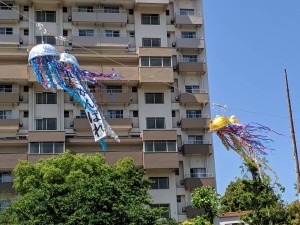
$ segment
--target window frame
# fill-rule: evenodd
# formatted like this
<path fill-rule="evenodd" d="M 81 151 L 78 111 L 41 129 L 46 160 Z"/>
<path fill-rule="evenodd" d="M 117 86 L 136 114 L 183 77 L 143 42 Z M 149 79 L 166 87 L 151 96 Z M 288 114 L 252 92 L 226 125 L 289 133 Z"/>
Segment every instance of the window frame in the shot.
<path fill-rule="evenodd" d="M 107 85 L 106 88 L 107 93 L 112 93 L 110 94 L 115 93 L 123 93 L 123 89 L 122 85 Z"/>
<path fill-rule="evenodd" d="M 43 154 L 60 154 L 65 152 L 65 142 L 31 142 L 29 143 L 28 154 L 38 154 L 42 155 Z M 46 144 L 52 144 L 52 151 L 51 153 L 47 152 L 42 152 L 43 145 L 45 145 Z M 32 150 L 32 145 L 34 145 L 38 146 L 38 153 L 30 151 Z M 56 150 L 55 148 L 58 144 L 61 145 L 62 149 L 61 150 L 59 149 Z"/>
<path fill-rule="evenodd" d="M 0 110 L 0 119 L 12 119 L 12 110 Z"/>
<path fill-rule="evenodd" d="M 50 130 L 57 130 L 57 118 L 38 118 L 40 119 L 35 119 L 35 130 L 47 130 L 47 131 Z M 50 123 L 52 125 L 53 122 L 54 127 L 49 128 Z M 40 124 L 41 128 L 41 129 L 39 127 Z M 51 121 L 52 120 L 54 121 Z"/>
<path fill-rule="evenodd" d="M 164 104 L 164 93 L 145 93 L 145 104 Z M 148 100 L 152 100 L 152 99 L 149 99 L 149 97 L 150 97 L 153 96 L 153 102 Z"/>
<path fill-rule="evenodd" d="M 78 32 L 78 36 L 87 37 L 91 37 L 95 35 L 95 34 L 94 30 L 90 29 L 79 29 Z"/>
<path fill-rule="evenodd" d="M 120 30 L 105 30 L 104 35 L 105 33 L 105 37 L 121 37 L 120 34 Z"/>
<path fill-rule="evenodd" d="M 157 140 L 153 141 L 144 141 L 144 152 L 177 152 L 177 142 L 173 140 Z M 158 149 L 162 147 L 166 148 L 164 149 L 166 150 Z M 175 145 L 175 146 L 172 145 L 176 144 Z"/>
<path fill-rule="evenodd" d="M 186 112 L 186 118 L 202 118 L 202 111 L 199 109 L 187 109 Z"/>
<path fill-rule="evenodd" d="M 207 177 L 207 169 L 204 167 L 201 167 L 197 168 L 190 168 L 190 177 L 193 178 L 200 178 Z M 199 172 L 193 172 L 195 169 L 195 171 L 199 170 Z"/>
<path fill-rule="evenodd" d="M 119 6 L 104 6 L 103 8 L 103 12 L 106 13 L 120 13 L 120 9 Z"/>
<path fill-rule="evenodd" d="M 161 47 L 161 38 L 142 38 L 142 46 L 145 47 Z M 145 42 L 148 41 L 151 43 L 149 45 L 145 45 Z M 154 43 L 153 45 L 154 41 L 158 41 L 158 45 L 154 45 Z"/>
<path fill-rule="evenodd" d="M 1 201 L 0 204 L 0 212 L 2 212 L 6 206 L 10 205 L 12 201 L 10 200 L 3 200 L 5 201 Z"/>
<path fill-rule="evenodd" d="M 163 117 L 147 117 L 146 120 L 146 129 L 165 129 L 165 118 Z M 162 120 L 163 122 L 163 126 L 162 128 L 158 126 L 157 125 L 158 121 L 156 120 Z M 149 120 L 154 120 L 155 127 L 154 125 L 154 127 L 150 127 L 149 124 L 151 121 Z M 157 128 L 158 127 L 160 128 Z"/>
<path fill-rule="evenodd" d="M 10 84 L 0 84 L 0 93 L 12 93 L 12 85 Z"/>
<path fill-rule="evenodd" d="M 0 183 L 10 183 L 14 181 L 12 180 L 14 180 L 11 172 L 0 172 Z"/>
<path fill-rule="evenodd" d="M 188 144 L 204 144 L 204 136 L 202 135 L 188 135 Z"/>
<path fill-rule="evenodd" d="M 160 14 L 141 14 L 141 24 L 144 25 L 160 25 Z"/>
<path fill-rule="evenodd" d="M 195 10 L 193 9 L 189 9 L 183 8 L 179 10 L 180 15 L 195 15 Z"/>
<path fill-rule="evenodd" d="M 36 10 L 35 12 L 36 22 L 43 22 L 56 23 L 56 11 L 44 10 Z M 48 17 L 50 16 L 54 16 L 53 17 L 53 20 L 52 17 Z M 40 19 L 39 17 L 38 13 L 39 15 L 40 13 Z"/>
<path fill-rule="evenodd" d="M 185 88 L 186 93 L 200 93 L 200 85 L 186 85 Z"/>
<path fill-rule="evenodd" d="M 107 119 L 111 119 L 124 118 L 123 110 L 107 110 L 106 117 Z"/>
<path fill-rule="evenodd" d="M 43 42 L 47 44 L 56 45 L 56 40 L 54 36 L 35 36 L 36 42 L 36 44 L 41 44 Z"/>
<path fill-rule="evenodd" d="M 181 31 L 181 38 L 193 39 L 197 38 L 197 34 L 196 31 Z"/>
<path fill-rule="evenodd" d="M 166 189 L 170 189 L 169 181 L 169 177 L 149 177 L 150 181 L 152 181 L 150 190 Z M 166 182 L 164 185 L 163 182 Z"/>
<path fill-rule="evenodd" d="M 0 35 L 13 35 L 13 28 L 11 27 L 0 27 Z"/>
<path fill-rule="evenodd" d="M 79 12 L 84 12 L 93 13 L 94 11 L 93 6 L 77 6 L 78 13 Z"/>
<path fill-rule="evenodd" d="M 36 94 L 35 101 L 36 104 L 49 104 L 54 105 L 52 104 L 57 104 L 57 95 L 56 93 L 46 92 L 37 93 L 39 92 L 35 93 Z M 52 102 L 53 98 L 52 100 L 51 97 L 55 96 L 55 101 Z M 38 97 L 41 96 L 40 98 Z"/>
<path fill-rule="evenodd" d="M 172 67 L 172 61 L 171 57 L 157 57 L 141 56 L 140 59 L 140 67 Z M 154 63 L 160 63 L 160 65 L 154 65 Z M 168 62 L 164 61 L 167 60 L 168 60 Z"/>

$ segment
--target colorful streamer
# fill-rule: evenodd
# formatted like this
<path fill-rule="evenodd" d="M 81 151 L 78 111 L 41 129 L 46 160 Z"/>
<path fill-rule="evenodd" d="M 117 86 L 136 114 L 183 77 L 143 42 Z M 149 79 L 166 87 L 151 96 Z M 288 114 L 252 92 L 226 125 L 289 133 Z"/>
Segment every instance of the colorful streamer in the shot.
<path fill-rule="evenodd" d="M 102 113 L 99 109 L 93 96 L 88 87 L 88 83 L 99 86 L 102 86 L 96 78 L 103 78 L 118 79 L 123 78 L 122 76 L 114 73 L 110 74 L 93 73 L 86 70 L 81 70 L 77 60 L 75 57 L 67 53 L 60 54 L 52 45 L 46 44 L 40 44 L 31 49 L 28 60 L 32 66 L 36 75 L 38 82 L 46 89 L 48 89 L 55 93 L 58 90 L 62 89 L 69 93 L 75 100 L 82 104 L 85 109 L 89 122 L 93 131 L 94 139 L 101 144 L 103 150 L 106 151 L 107 147 L 103 139 L 104 137 L 109 136 L 119 142 L 120 140 L 116 134 L 106 121 Z M 69 81 L 66 84 L 65 80 Z"/>

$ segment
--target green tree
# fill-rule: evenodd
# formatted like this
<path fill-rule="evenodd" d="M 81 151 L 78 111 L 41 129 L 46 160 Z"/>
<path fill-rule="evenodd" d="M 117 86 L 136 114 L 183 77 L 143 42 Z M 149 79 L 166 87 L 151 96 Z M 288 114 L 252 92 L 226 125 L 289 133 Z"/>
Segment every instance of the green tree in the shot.
<path fill-rule="evenodd" d="M 219 194 L 212 188 L 208 186 L 202 186 L 204 187 L 196 188 L 192 195 L 191 194 L 192 200 L 192 206 L 196 208 L 203 209 L 204 209 L 204 213 L 202 215 L 203 218 L 207 220 L 211 223 L 213 224 L 213 220 L 216 215 L 217 215 L 219 206 Z M 201 217 L 197 218 L 200 222 Z"/>
<path fill-rule="evenodd" d="M 247 215 L 242 217 L 242 220 L 250 224 L 265 225 L 269 225 L 271 221 L 274 224 L 289 224 L 289 217 L 287 212 L 281 199 L 281 194 L 276 193 L 275 189 L 284 190 L 281 185 L 277 183 L 271 185 L 271 180 L 268 178 L 261 179 L 258 170 L 250 165 L 248 165 L 248 169 L 253 179 L 249 179 L 246 175 L 245 178 L 239 178 L 235 181 L 230 183 L 227 188 L 225 192 L 224 196 L 221 197 L 221 205 L 220 212 L 250 211 Z"/>
<path fill-rule="evenodd" d="M 300 203 L 299 201 L 295 201 L 293 202 L 286 207 L 289 214 L 291 218 L 291 224 L 294 225 L 299 225 L 300 223 Z"/>
<path fill-rule="evenodd" d="M 144 206 L 151 204 L 151 198 L 148 192 L 150 185 L 150 181 L 146 178 L 143 170 L 135 168 L 132 159 L 126 158 L 118 161 L 113 167 L 105 163 L 105 158 L 99 154 L 89 156 L 81 154 L 73 155 L 69 152 L 45 160 L 41 160 L 37 163 L 33 164 L 27 161 L 20 161 L 13 172 L 15 177 L 14 186 L 17 192 L 21 197 L 16 200 L 8 207 L 7 206 L 2 214 L 7 223 L 23 225 L 48 224 L 63 225 L 73 224 L 130 225 L 148 225 L 155 224 L 161 216 L 162 210 Z"/>

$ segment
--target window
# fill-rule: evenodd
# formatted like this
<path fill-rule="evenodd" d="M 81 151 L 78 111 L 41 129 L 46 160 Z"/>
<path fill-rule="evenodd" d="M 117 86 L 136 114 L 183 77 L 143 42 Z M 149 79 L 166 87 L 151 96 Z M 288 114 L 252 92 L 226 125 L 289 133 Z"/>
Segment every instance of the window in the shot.
<path fill-rule="evenodd" d="M 0 34 L 3 35 L 12 35 L 13 33 L 13 28 L 4 27 L 0 27 Z"/>
<path fill-rule="evenodd" d="M 200 93 L 200 86 L 196 85 L 187 85 L 189 86 L 185 86 L 186 92 L 189 93 Z"/>
<path fill-rule="evenodd" d="M 42 119 L 36 119 L 36 130 L 56 130 L 57 128 L 57 119 L 55 118 L 44 118 Z"/>
<path fill-rule="evenodd" d="M 164 129 L 165 127 L 165 119 L 163 118 L 146 118 L 146 125 L 147 129 Z"/>
<path fill-rule="evenodd" d="M 170 88 L 171 93 L 174 93 L 174 89 L 175 89 L 172 85 Z"/>
<path fill-rule="evenodd" d="M 0 183 L 13 182 L 13 178 L 11 173 L 9 172 L 0 172 Z"/>
<path fill-rule="evenodd" d="M 80 110 L 80 116 L 78 117 L 83 118 L 87 118 L 87 116 L 85 110 Z"/>
<path fill-rule="evenodd" d="M 63 36 L 66 37 L 68 36 L 68 30 L 63 30 Z"/>
<path fill-rule="evenodd" d="M 24 111 L 23 113 L 23 117 L 26 118 L 30 117 L 29 116 L 29 111 Z"/>
<path fill-rule="evenodd" d="M 55 37 L 51 36 L 36 36 L 36 44 L 41 44 L 43 41 L 45 44 L 49 44 L 54 45 L 56 44 L 56 40 Z"/>
<path fill-rule="evenodd" d="M 146 67 L 170 67 L 171 65 L 171 58 L 169 57 L 141 57 L 141 66 Z"/>
<path fill-rule="evenodd" d="M 94 30 L 84 29 L 79 29 L 79 36 L 94 36 Z"/>
<path fill-rule="evenodd" d="M 108 37 L 120 37 L 120 31 L 118 30 L 105 30 L 105 36 Z"/>
<path fill-rule="evenodd" d="M 136 32 L 132 31 L 130 33 L 129 31 L 129 36 L 133 38 L 135 37 L 135 33 Z"/>
<path fill-rule="evenodd" d="M 159 38 L 143 38 L 142 41 L 143 47 L 160 47 L 161 45 L 161 39 Z"/>
<path fill-rule="evenodd" d="M 188 135 L 188 144 L 203 144 L 203 136 L 201 135 Z"/>
<path fill-rule="evenodd" d="M 25 5 L 23 8 L 23 11 L 29 11 L 29 6 Z"/>
<path fill-rule="evenodd" d="M 36 104 L 57 104 L 56 93 L 45 92 L 43 93 L 36 93 Z"/>
<path fill-rule="evenodd" d="M 167 36 L 168 39 L 169 37 L 170 39 L 171 35 L 168 31 Z"/>
<path fill-rule="evenodd" d="M 0 119 L 12 119 L 12 111 L 10 110 L 0 110 Z"/>
<path fill-rule="evenodd" d="M 4 210 L 5 207 L 11 204 L 11 200 L 4 200 L 6 201 L 1 201 L 0 206 L 0 212 Z"/>
<path fill-rule="evenodd" d="M 63 7 L 63 13 L 67 13 L 68 12 L 68 8 L 67 7 Z"/>
<path fill-rule="evenodd" d="M 37 142 L 35 143 L 30 143 L 29 153 L 32 154 L 54 154 L 63 153 L 64 151 L 64 143 L 62 142 Z"/>
<path fill-rule="evenodd" d="M 189 118 L 201 118 L 201 110 L 186 110 L 186 117 Z"/>
<path fill-rule="evenodd" d="M 181 201 L 181 196 L 179 195 L 176 196 L 177 202 L 178 203 L 182 202 Z"/>
<path fill-rule="evenodd" d="M 132 92 L 135 92 L 133 93 L 137 92 L 137 87 L 135 86 L 132 87 Z"/>
<path fill-rule="evenodd" d="M 145 141 L 145 152 L 176 152 L 176 141 Z"/>
<path fill-rule="evenodd" d="M 164 212 L 163 214 L 162 212 L 162 217 L 166 218 L 170 218 L 170 205 L 168 204 L 154 204 L 150 205 L 151 207 L 152 208 L 162 208 Z"/>
<path fill-rule="evenodd" d="M 28 36 L 29 34 L 29 29 L 24 29 L 24 36 Z"/>
<path fill-rule="evenodd" d="M 4 4 L 0 4 L 0 9 L 3 10 L 12 10 L 13 4 L 10 4 L 6 3 Z"/>
<path fill-rule="evenodd" d="M 191 168 L 190 170 L 190 174 L 192 178 L 198 178 L 205 177 L 207 176 L 206 169 L 207 168 Z"/>
<path fill-rule="evenodd" d="M 176 113 L 175 110 L 172 110 L 172 117 L 176 117 Z"/>
<path fill-rule="evenodd" d="M 141 17 L 141 24 L 148 25 L 159 25 L 160 23 L 160 19 L 159 14 L 142 14 Z"/>
<path fill-rule="evenodd" d="M 168 10 L 166 10 L 166 15 L 169 16 L 170 15 L 170 11 Z"/>
<path fill-rule="evenodd" d="M 64 118 L 69 118 L 69 112 L 70 111 L 66 110 L 64 112 Z"/>
<path fill-rule="evenodd" d="M 196 38 L 196 32 L 181 32 L 181 37 L 184 38 Z"/>
<path fill-rule="evenodd" d="M 194 9 L 180 9 L 180 15 L 194 15 Z"/>
<path fill-rule="evenodd" d="M 7 92 L 12 92 L 12 85 L 8 85 L 0 84 L 0 93 Z"/>
<path fill-rule="evenodd" d="M 123 118 L 123 110 L 108 110 L 107 113 L 107 118 Z"/>
<path fill-rule="evenodd" d="M 104 13 L 119 13 L 119 7 L 117 6 L 111 6 L 109 7 L 105 6 L 104 9 Z"/>
<path fill-rule="evenodd" d="M 56 22 L 56 12 L 54 11 L 36 11 L 36 22 Z"/>
<path fill-rule="evenodd" d="M 138 116 L 138 111 L 136 110 L 134 111 L 133 112 L 133 117 L 138 117 L 139 115 Z"/>
<path fill-rule="evenodd" d="M 122 93 L 122 86 L 120 85 L 113 85 L 115 86 L 111 85 L 109 86 L 107 86 L 107 93 Z"/>
<path fill-rule="evenodd" d="M 24 87 L 23 85 L 23 90 L 24 92 L 28 92 L 29 90 L 29 86 L 25 85 Z"/>
<path fill-rule="evenodd" d="M 197 62 L 198 61 L 197 58 L 198 58 L 197 55 L 183 55 L 181 59 L 183 63 L 184 62 Z"/>
<path fill-rule="evenodd" d="M 89 12 L 89 13 L 93 12 L 93 6 L 78 6 L 78 12 Z"/>
<path fill-rule="evenodd" d="M 146 93 L 145 96 L 145 103 L 148 104 L 163 104 L 164 102 L 164 94 L 162 93 Z"/>
<path fill-rule="evenodd" d="M 167 177 L 150 177 L 150 179 L 153 183 L 151 185 L 151 189 L 169 189 L 169 178 Z"/>

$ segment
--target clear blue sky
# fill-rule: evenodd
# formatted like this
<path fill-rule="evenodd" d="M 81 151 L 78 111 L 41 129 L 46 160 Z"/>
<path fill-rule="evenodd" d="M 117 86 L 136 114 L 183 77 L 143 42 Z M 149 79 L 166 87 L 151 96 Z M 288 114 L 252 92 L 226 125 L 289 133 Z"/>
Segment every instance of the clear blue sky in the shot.
<path fill-rule="evenodd" d="M 267 157 L 269 164 L 276 172 L 280 178 L 279 182 L 286 188 L 283 199 L 289 202 L 296 200 L 294 185 L 296 180 L 288 114 L 284 77 L 283 73 L 285 67 L 288 74 L 295 129 L 300 154 L 300 142 L 299 138 L 300 124 L 300 87 L 300 0 L 284 0 L 204 0 L 204 14 L 208 70 L 211 102 L 229 106 L 225 116 L 235 115 L 242 123 L 249 123 L 254 122 L 262 124 L 284 135 L 285 136 L 271 135 L 275 143 L 270 146 L 276 150 L 271 152 Z M 234 151 L 227 151 L 218 138 L 214 136 L 214 145 L 216 165 L 217 189 L 219 193 L 223 194 L 228 184 L 236 177 L 241 176 L 240 166 L 242 161 Z M 217 114 L 222 114 L 222 110 L 212 108 L 212 118 Z M 251 113 L 246 111 L 258 112 Z"/>

